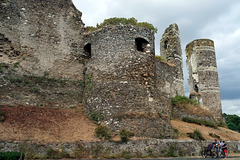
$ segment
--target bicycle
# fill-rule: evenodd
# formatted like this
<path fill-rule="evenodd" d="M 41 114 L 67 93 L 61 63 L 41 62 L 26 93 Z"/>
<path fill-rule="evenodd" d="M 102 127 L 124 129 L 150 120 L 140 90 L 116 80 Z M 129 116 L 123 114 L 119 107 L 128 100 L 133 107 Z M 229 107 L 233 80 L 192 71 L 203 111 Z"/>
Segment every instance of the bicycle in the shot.
<path fill-rule="evenodd" d="M 224 151 L 222 150 L 224 149 L 220 149 L 219 159 L 220 158 L 225 158 L 226 156 Z"/>
<path fill-rule="evenodd" d="M 204 150 L 201 151 L 201 155 L 203 158 L 207 158 L 208 156 L 214 158 L 215 156 L 214 152 L 210 151 L 212 150 L 207 150 L 208 147 L 204 147 Z"/>

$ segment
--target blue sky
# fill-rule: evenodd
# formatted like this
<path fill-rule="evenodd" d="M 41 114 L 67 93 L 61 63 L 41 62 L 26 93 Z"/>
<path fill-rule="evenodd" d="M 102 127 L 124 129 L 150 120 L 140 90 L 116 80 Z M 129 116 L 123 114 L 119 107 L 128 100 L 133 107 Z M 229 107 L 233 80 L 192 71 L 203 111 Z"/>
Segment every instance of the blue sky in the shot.
<path fill-rule="evenodd" d="M 185 67 L 185 45 L 195 39 L 206 38 L 214 40 L 218 67 L 223 112 L 229 114 L 236 114 L 240 116 L 240 0 L 160 0 L 81 0 L 73 0 L 74 5 L 82 12 L 82 19 L 86 26 L 95 26 L 97 23 L 101 23 L 105 19 L 113 17 L 123 17 L 128 18 L 135 17 L 138 21 L 151 23 L 158 28 L 158 32 L 155 36 L 155 46 L 156 54 L 159 54 L 159 43 L 161 36 L 166 28 L 173 23 L 177 23 L 180 29 L 184 63 Z M 186 69 L 184 67 L 184 75 L 186 86 L 188 77 Z"/>

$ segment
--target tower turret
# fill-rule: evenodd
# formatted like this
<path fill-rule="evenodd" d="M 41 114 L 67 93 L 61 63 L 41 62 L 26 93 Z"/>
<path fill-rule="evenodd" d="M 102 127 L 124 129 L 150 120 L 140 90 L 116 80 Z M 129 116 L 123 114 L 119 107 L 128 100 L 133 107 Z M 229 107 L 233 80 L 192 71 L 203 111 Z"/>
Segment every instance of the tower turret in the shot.
<path fill-rule="evenodd" d="M 207 39 L 198 39 L 200 40 L 195 40 L 190 43 L 186 46 L 186 50 L 187 60 L 186 59 L 189 75 L 189 79 L 188 81 L 190 93 L 190 98 L 195 99 L 208 109 L 214 116 L 217 120 L 222 120 L 222 111 L 221 106 L 220 89 L 219 84 L 217 67 L 216 60 L 214 45 L 214 41 Z"/>

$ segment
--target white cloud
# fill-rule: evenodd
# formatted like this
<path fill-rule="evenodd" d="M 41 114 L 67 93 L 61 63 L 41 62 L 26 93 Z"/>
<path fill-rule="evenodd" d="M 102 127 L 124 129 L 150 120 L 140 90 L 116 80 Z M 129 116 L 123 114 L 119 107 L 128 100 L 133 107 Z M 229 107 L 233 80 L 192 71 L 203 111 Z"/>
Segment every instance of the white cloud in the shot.
<path fill-rule="evenodd" d="M 222 107 L 223 113 L 232 114 L 236 114 L 236 115 L 240 116 L 240 99 L 236 99 L 234 100 L 222 100 Z"/>

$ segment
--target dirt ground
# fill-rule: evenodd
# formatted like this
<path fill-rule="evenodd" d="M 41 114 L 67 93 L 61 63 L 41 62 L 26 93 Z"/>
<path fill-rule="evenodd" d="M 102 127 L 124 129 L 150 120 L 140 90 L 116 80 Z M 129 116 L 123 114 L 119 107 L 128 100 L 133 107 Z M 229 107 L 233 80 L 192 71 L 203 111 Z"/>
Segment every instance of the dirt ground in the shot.
<path fill-rule="evenodd" d="M 58 109 L 42 108 L 19 106 L 7 106 L 5 107 L 1 107 L 0 110 L 4 112 L 7 118 L 6 118 L 5 122 L 0 123 L 0 134 L 1 140 L 15 141 L 22 140 L 30 140 L 44 143 L 45 142 L 73 142 L 81 140 L 86 141 L 94 141 L 98 140 L 94 136 L 94 132 L 96 125 L 86 117 L 83 113 L 82 107 L 80 107 L 69 109 Z"/>
<path fill-rule="evenodd" d="M 96 125 L 86 116 L 82 106 L 66 109 L 57 109 L 42 107 L 10 106 L 0 106 L 0 110 L 4 112 L 6 116 L 5 122 L 0 122 L 0 140 L 13 141 L 31 140 L 31 141 L 43 143 L 60 142 L 73 142 L 81 140 L 84 141 L 98 141 L 98 139 L 94 136 Z M 225 140 L 235 140 L 240 141 L 240 134 L 225 128 L 220 127 L 217 129 L 215 129 L 204 126 L 193 124 L 175 120 L 171 121 L 173 128 L 178 129 L 179 133 L 178 139 L 191 139 L 187 135 L 187 133 L 192 132 L 197 129 L 201 132 L 206 140 L 212 140 L 216 138 L 209 136 L 209 132 L 215 134 L 219 136 Z M 138 139 L 142 139 L 138 137 L 134 137 L 133 140 Z M 118 139 L 119 141 L 119 137 L 114 137 L 113 139 Z"/>

